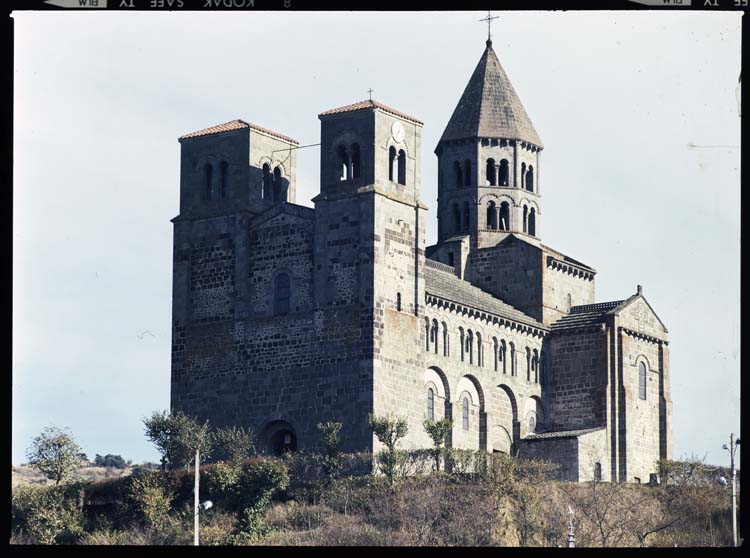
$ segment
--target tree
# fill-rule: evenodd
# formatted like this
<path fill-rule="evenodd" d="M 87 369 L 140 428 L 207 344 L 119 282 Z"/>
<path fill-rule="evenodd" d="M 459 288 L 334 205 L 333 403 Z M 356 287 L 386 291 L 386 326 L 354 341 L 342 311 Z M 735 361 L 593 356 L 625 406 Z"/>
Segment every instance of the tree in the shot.
<path fill-rule="evenodd" d="M 450 432 L 452 427 L 452 422 L 449 418 L 445 418 L 435 421 L 427 418 L 423 423 L 423 427 L 432 440 L 434 446 L 435 470 L 440 472 L 440 464 L 442 452 L 442 449 L 446 442 L 447 436 Z"/>
<path fill-rule="evenodd" d="M 69 430 L 55 427 L 48 427 L 43 429 L 42 433 L 34 438 L 26 453 L 29 464 L 38 470 L 57 485 L 69 475 L 80 463 L 81 448 L 77 444 Z"/>
<path fill-rule="evenodd" d="M 388 417 L 380 417 L 370 414 L 368 417 L 368 421 L 375 435 L 381 443 L 385 446 L 385 450 L 379 455 L 379 459 L 381 470 L 392 485 L 394 483 L 395 477 L 401 458 L 396 446 L 399 440 L 406 436 L 408 432 L 408 424 L 403 418 L 392 419 Z"/>
<path fill-rule="evenodd" d="M 108 454 L 104 456 L 99 455 L 101 454 L 96 454 L 94 464 L 101 467 L 112 467 L 118 469 L 122 469 L 126 468 L 127 464 L 123 457 L 119 455 Z"/>
<path fill-rule="evenodd" d="M 210 434 L 211 454 L 211 461 L 216 462 L 223 462 L 235 465 L 240 463 L 249 457 L 250 452 L 254 450 L 254 434 L 252 429 L 245 429 L 241 427 L 227 427 L 216 430 Z"/>
<path fill-rule="evenodd" d="M 339 446 L 339 435 L 342 425 L 340 422 L 330 422 L 320 423 L 316 426 L 321 433 L 321 441 L 324 451 L 322 458 L 322 463 L 325 475 L 329 482 L 339 475 L 343 466 L 342 461 L 341 452 Z"/>
<path fill-rule="evenodd" d="M 162 455 L 162 463 L 165 468 L 174 469 L 188 467 L 194 458 L 195 452 L 199 451 L 204 458 L 208 457 L 210 448 L 209 425 L 207 421 L 201 424 L 194 418 L 179 412 L 173 414 L 166 411 L 153 413 L 149 418 L 143 419 L 147 438 L 154 443 Z"/>

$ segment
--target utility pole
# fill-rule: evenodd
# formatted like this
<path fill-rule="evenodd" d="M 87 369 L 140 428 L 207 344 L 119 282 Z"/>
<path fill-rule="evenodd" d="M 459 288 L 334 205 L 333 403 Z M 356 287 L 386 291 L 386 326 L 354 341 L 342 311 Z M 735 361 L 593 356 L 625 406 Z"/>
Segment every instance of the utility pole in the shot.
<path fill-rule="evenodd" d="M 730 456 L 731 478 L 731 484 L 730 488 L 731 496 L 731 511 L 732 533 L 732 545 L 737 548 L 738 544 L 737 523 L 736 512 L 736 480 L 735 457 L 736 448 L 740 445 L 740 438 L 734 439 L 734 434 L 730 433 L 730 444 L 728 447 L 725 443 L 722 447 L 729 452 Z"/>
<path fill-rule="evenodd" d="M 574 516 L 574 513 L 570 505 L 568 505 L 569 519 L 569 529 L 567 541 L 567 548 L 575 548 L 575 537 L 573 520 Z"/>
<path fill-rule="evenodd" d="M 196 449 L 195 457 L 194 488 L 194 546 L 199 546 L 199 478 L 200 474 L 199 467 L 199 450 Z"/>

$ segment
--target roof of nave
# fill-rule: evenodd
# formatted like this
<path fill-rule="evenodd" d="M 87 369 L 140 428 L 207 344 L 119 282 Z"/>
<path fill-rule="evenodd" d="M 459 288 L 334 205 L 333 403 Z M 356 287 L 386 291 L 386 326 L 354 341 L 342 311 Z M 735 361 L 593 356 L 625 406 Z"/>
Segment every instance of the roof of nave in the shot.
<path fill-rule="evenodd" d="M 492 47 L 492 43 L 488 40 L 487 45 L 444 131 L 440 141 L 486 137 L 512 139 L 528 142 L 541 148 L 543 144 Z"/>
<path fill-rule="evenodd" d="M 500 316 L 518 322 L 547 331 L 548 327 L 509 304 L 450 273 L 425 266 L 425 289 L 426 293 L 445 300 L 473 308 L 479 311 Z"/>
<path fill-rule="evenodd" d="M 585 269 L 595 273 L 596 271 L 595 269 L 567 255 L 544 244 L 541 245 L 541 246 L 545 252 L 550 253 L 554 257 L 563 261 L 571 264 Z"/>
<path fill-rule="evenodd" d="M 523 440 L 539 440 L 559 438 L 566 438 L 577 437 L 586 434 L 601 430 L 604 430 L 604 427 L 596 427 L 596 428 L 551 432 L 546 432 L 530 434 L 523 438 Z"/>
<path fill-rule="evenodd" d="M 252 129 L 264 133 L 292 144 L 299 145 L 298 141 L 292 138 L 255 124 L 244 121 L 240 119 L 235 120 L 183 135 L 178 139 L 186 139 L 204 136 L 241 129 Z"/>
<path fill-rule="evenodd" d="M 415 123 L 419 125 L 423 125 L 423 122 L 407 114 L 387 106 L 375 100 L 368 99 L 359 102 L 328 110 L 320 113 L 318 117 L 323 116 L 349 112 L 371 108 L 379 109 L 379 110 Z"/>

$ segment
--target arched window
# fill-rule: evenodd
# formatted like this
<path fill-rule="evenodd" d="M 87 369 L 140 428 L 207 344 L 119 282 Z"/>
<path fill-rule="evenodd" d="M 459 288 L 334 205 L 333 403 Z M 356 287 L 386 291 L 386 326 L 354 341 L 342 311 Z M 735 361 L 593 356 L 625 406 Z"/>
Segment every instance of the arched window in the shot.
<path fill-rule="evenodd" d="M 473 364 L 473 334 L 471 330 L 467 330 L 466 339 L 466 352 L 468 352 L 469 362 L 471 364 Z"/>
<path fill-rule="evenodd" d="M 397 293 L 396 302 L 396 307 L 397 311 L 401 311 L 402 309 L 402 300 L 401 293 L 399 292 Z"/>
<path fill-rule="evenodd" d="M 454 232 L 459 232 L 461 229 L 461 216 L 460 211 L 458 205 L 454 203 L 452 207 L 452 211 L 453 225 Z"/>
<path fill-rule="evenodd" d="M 471 161 L 467 158 L 464 163 L 464 185 L 467 186 L 471 186 Z"/>
<path fill-rule="evenodd" d="M 511 376 L 516 376 L 516 366 L 515 347 L 513 342 L 511 342 L 510 345 L 510 368 Z"/>
<path fill-rule="evenodd" d="M 426 316 L 425 321 L 425 330 L 426 350 L 429 351 L 430 349 L 430 344 L 432 341 L 430 329 L 430 320 Z"/>
<path fill-rule="evenodd" d="M 463 229 L 467 232 L 470 228 L 470 207 L 468 202 L 464 202 L 463 221 Z"/>
<path fill-rule="evenodd" d="M 540 383 L 545 384 L 548 380 L 548 365 L 545 352 L 541 350 L 540 355 L 539 363 L 540 371 Z"/>
<path fill-rule="evenodd" d="M 509 206 L 508 202 L 502 202 L 500 206 L 500 219 L 499 226 L 500 230 L 507 231 L 510 229 L 510 213 Z"/>
<path fill-rule="evenodd" d="M 428 388 L 427 407 L 427 415 L 429 420 L 434 420 L 435 416 L 434 411 L 434 403 L 435 395 L 434 391 L 431 387 Z"/>
<path fill-rule="evenodd" d="M 497 209 L 494 201 L 489 201 L 487 208 L 487 228 L 493 230 L 497 229 Z"/>
<path fill-rule="evenodd" d="M 273 177 L 274 186 L 273 201 L 278 202 L 286 201 L 284 198 L 282 178 L 281 170 L 278 166 L 274 168 Z"/>
<path fill-rule="evenodd" d="M 461 349 L 460 357 L 461 361 L 465 361 L 465 336 L 464 331 L 462 327 L 459 327 L 459 337 Z"/>
<path fill-rule="evenodd" d="M 358 143 L 354 143 L 351 148 L 352 152 L 352 178 L 355 179 L 359 178 L 361 173 L 361 160 L 360 147 Z"/>
<path fill-rule="evenodd" d="M 454 172 L 455 182 L 457 187 L 461 187 L 463 184 L 463 178 L 461 166 L 459 162 L 455 160 L 454 165 Z"/>
<path fill-rule="evenodd" d="M 526 165 L 525 162 L 521 164 L 521 168 L 520 183 L 515 186 L 523 188 L 525 184 Z"/>
<path fill-rule="evenodd" d="M 486 185 L 494 186 L 497 185 L 497 175 L 496 171 L 495 160 L 491 158 L 488 158 L 486 166 Z"/>
<path fill-rule="evenodd" d="M 270 167 L 267 163 L 262 166 L 263 174 L 263 199 L 271 201 L 273 196 L 273 179 L 270 171 Z"/>
<path fill-rule="evenodd" d="M 389 181 L 394 181 L 395 174 L 396 158 L 397 155 L 396 150 L 392 145 L 389 150 Z"/>
<path fill-rule="evenodd" d="M 443 356 L 448 357 L 449 355 L 449 338 L 447 324 L 444 322 L 442 322 L 443 338 Z"/>
<path fill-rule="evenodd" d="M 528 233 L 532 236 L 536 236 L 536 213 L 534 208 L 531 208 L 528 219 Z"/>
<path fill-rule="evenodd" d="M 508 160 L 504 159 L 500 161 L 499 172 L 499 186 L 509 186 L 509 165 Z"/>
<path fill-rule="evenodd" d="M 530 433 L 534 433 L 536 428 L 536 418 L 533 414 L 528 417 L 528 432 Z"/>
<path fill-rule="evenodd" d="M 211 200 L 212 180 L 213 169 L 212 164 L 208 163 L 204 167 L 204 198 L 207 200 Z"/>
<path fill-rule="evenodd" d="M 290 279 L 289 275 L 285 273 L 280 273 L 275 280 L 275 313 L 278 315 L 283 315 L 289 313 L 290 307 Z"/>
<path fill-rule="evenodd" d="M 437 320 L 433 319 L 432 323 L 431 334 L 431 340 L 434 344 L 433 349 L 435 354 L 439 353 L 438 352 L 438 324 Z"/>
<path fill-rule="evenodd" d="M 534 190 L 534 170 L 532 165 L 529 165 L 528 169 L 526 173 L 526 189 L 531 192 L 535 191 Z"/>
<path fill-rule="evenodd" d="M 570 312 L 572 308 L 572 297 L 570 293 L 568 293 L 567 296 L 567 311 Z"/>
<path fill-rule="evenodd" d="M 527 381 L 530 382 L 531 380 L 531 353 L 530 349 L 526 346 L 526 355 Z"/>
<path fill-rule="evenodd" d="M 477 341 L 476 346 L 477 344 L 477 366 L 483 366 L 483 348 L 481 334 L 477 331 L 476 337 Z"/>
<path fill-rule="evenodd" d="M 493 365 L 494 371 L 498 371 L 499 352 L 499 348 L 497 338 L 493 337 L 493 356 L 494 356 L 493 360 L 494 364 Z"/>
<path fill-rule="evenodd" d="M 348 152 L 344 146 L 339 146 L 338 151 L 338 163 L 340 171 L 340 180 L 343 181 L 347 180 L 351 178 L 350 173 L 350 160 Z"/>
<path fill-rule="evenodd" d="M 220 163 L 220 197 L 225 199 L 227 187 L 228 173 L 228 164 L 225 160 Z"/>
<path fill-rule="evenodd" d="M 532 358 L 532 370 L 534 378 L 534 383 L 539 383 L 539 358 L 537 349 L 534 348 Z"/>
<path fill-rule="evenodd" d="M 469 402 L 468 397 L 464 397 L 462 401 L 462 425 L 464 430 L 469 430 Z"/>
<path fill-rule="evenodd" d="M 644 362 L 639 362 L 639 398 L 646 401 L 647 395 L 647 384 L 646 386 L 647 378 L 647 370 L 646 366 Z"/>
<path fill-rule="evenodd" d="M 505 340 L 501 340 L 500 343 L 499 355 L 499 359 L 502 364 L 502 370 L 503 374 L 506 374 L 506 364 L 507 360 L 506 355 L 506 351 L 507 349 Z"/>
<path fill-rule="evenodd" d="M 398 155 L 398 183 L 402 185 L 406 185 L 406 155 L 403 150 L 399 150 Z"/>
<path fill-rule="evenodd" d="M 529 207 L 525 205 L 523 207 L 523 232 L 527 232 L 528 227 L 527 226 L 529 218 Z"/>
<path fill-rule="evenodd" d="M 602 467 L 600 462 L 596 462 L 594 465 L 594 480 L 597 481 L 601 481 L 602 479 Z"/>

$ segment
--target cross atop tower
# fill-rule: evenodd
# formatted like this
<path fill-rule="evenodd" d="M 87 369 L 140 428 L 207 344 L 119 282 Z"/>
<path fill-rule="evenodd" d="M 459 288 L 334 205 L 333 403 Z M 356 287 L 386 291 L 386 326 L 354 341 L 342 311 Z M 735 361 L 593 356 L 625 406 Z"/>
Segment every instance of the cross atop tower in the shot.
<path fill-rule="evenodd" d="M 498 19 L 499 19 L 499 16 L 491 16 L 491 11 L 488 10 L 488 13 L 487 17 L 479 20 L 477 21 L 485 21 L 487 22 L 488 32 L 488 40 L 487 38 L 488 47 L 491 43 L 491 24 L 493 20 Z"/>
<path fill-rule="evenodd" d="M 369 98 L 371 101 L 372 99 L 372 92 L 374 91 L 371 87 L 369 90 L 368 88 Z"/>

